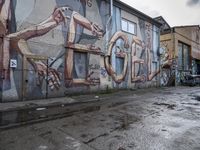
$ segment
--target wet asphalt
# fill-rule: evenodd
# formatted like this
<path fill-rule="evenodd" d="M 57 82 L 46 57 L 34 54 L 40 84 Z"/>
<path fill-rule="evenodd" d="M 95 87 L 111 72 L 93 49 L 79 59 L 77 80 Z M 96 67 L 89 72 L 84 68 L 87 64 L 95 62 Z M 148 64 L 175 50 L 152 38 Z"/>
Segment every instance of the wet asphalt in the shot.
<path fill-rule="evenodd" d="M 98 95 L 99 101 L 95 103 L 91 104 L 89 108 L 63 118 L 53 120 L 4 130 L 0 131 L 0 150 L 200 150 L 200 87 L 172 87 L 170 88 L 146 89 L 122 91 L 108 94 L 102 94 Z M 54 108 L 51 113 L 58 111 L 61 108 Z M 78 99 L 81 97 L 76 95 L 73 99 Z M 83 97 L 87 100 L 87 95 Z M 76 108 L 82 107 L 77 105 Z"/>

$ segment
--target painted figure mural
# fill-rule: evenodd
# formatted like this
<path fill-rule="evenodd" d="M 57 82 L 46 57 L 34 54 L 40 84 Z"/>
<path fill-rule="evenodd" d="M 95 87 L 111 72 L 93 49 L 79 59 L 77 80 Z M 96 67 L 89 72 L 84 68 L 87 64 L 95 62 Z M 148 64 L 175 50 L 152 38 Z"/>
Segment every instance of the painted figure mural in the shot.
<path fill-rule="evenodd" d="M 146 21 L 138 19 L 132 20 L 137 23 L 137 35 L 133 35 L 122 31 L 121 22 L 121 8 L 113 7 L 112 23 L 108 24 L 107 20 L 110 18 L 109 7 L 109 3 L 105 1 L 93 0 L 94 1 L 78 0 L 47 0 L 39 1 L 29 0 L 29 2 L 21 0 L 0 0 L 0 45 L 0 57 L 1 65 L 0 63 L 1 82 L 0 87 L 3 94 L 2 99 L 11 99 L 15 100 L 24 99 L 32 99 L 28 96 L 31 94 L 35 96 L 34 98 L 44 98 L 64 95 L 71 92 L 77 92 L 103 89 L 107 87 L 115 88 L 117 85 L 128 88 L 129 83 L 129 78 L 131 78 L 132 83 L 152 81 L 159 72 L 157 61 L 156 51 L 158 50 L 158 38 L 155 45 L 154 33 L 159 32 L 153 30 L 154 26 Z M 11 67 L 12 60 L 17 63 L 16 68 Z M 49 4 L 47 9 L 45 3 Z M 131 71 L 131 77 L 128 76 Z"/>
<path fill-rule="evenodd" d="M 9 57 L 9 50 L 7 51 L 2 47 L 6 44 L 4 44 L 4 40 L 3 37 L 8 34 L 10 33 L 9 28 L 10 24 L 9 23 L 11 20 L 11 10 L 10 5 L 11 7 L 10 0 L 4 1 L 6 0 L 1 0 L 0 3 L 0 37 L 1 35 L 0 43 L 1 47 L 0 48 L 1 52 L 0 53 L 0 71 L 1 77 L 3 77 L 6 83 L 7 81 L 9 87 L 10 77 L 10 70 L 8 69 Z M 7 89 L 7 87 L 3 88 L 2 86 L 2 82 L 1 81 L 0 88 L 1 89 Z"/>

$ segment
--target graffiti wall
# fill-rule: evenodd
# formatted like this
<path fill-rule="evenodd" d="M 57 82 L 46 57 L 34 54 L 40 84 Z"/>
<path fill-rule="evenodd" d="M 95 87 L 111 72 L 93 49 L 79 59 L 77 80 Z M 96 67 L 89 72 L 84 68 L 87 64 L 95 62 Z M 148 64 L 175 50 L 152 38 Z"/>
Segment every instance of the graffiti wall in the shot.
<path fill-rule="evenodd" d="M 163 86 L 170 86 L 174 84 L 175 84 L 175 79 L 176 67 L 177 63 L 175 57 L 175 51 L 173 49 L 173 43 L 171 39 L 167 39 L 169 40 L 164 40 L 160 42 L 160 65 L 161 69 L 160 76 L 160 84 Z"/>
<path fill-rule="evenodd" d="M 200 28 L 198 25 L 197 27 L 193 27 L 192 32 L 192 40 L 196 42 L 193 42 L 192 45 L 192 54 L 191 54 L 193 58 L 192 66 L 192 70 L 193 74 L 198 75 L 200 74 Z"/>
<path fill-rule="evenodd" d="M 158 30 L 152 26 L 153 25 L 149 23 L 144 21 L 145 20 L 139 20 L 139 27 L 140 33 L 141 38 L 137 37 L 139 36 L 134 36 L 131 44 L 132 44 L 131 54 L 132 58 L 132 66 L 131 71 L 132 69 L 131 75 L 132 73 L 131 78 L 132 82 L 141 82 L 152 81 L 154 78 L 160 72 L 159 70 L 158 55 L 159 45 L 159 41 L 158 43 L 159 37 Z"/>
<path fill-rule="evenodd" d="M 117 88 L 130 88 L 140 86 L 145 87 L 150 85 L 152 86 L 158 84 L 159 64 L 159 31 L 158 27 L 123 10 L 117 7 L 113 7 L 113 15 L 110 19 L 110 6 L 108 2 L 103 0 L 94 0 L 90 1 L 86 0 L 44 0 L 40 1 L 30 0 L 0 0 L 0 70 L 1 80 L 0 84 L 1 96 L 2 101 L 28 99 L 35 99 L 62 96 L 72 93 L 81 92 L 86 92 Z M 126 22 L 122 22 L 122 19 L 128 19 L 126 27 Z"/>

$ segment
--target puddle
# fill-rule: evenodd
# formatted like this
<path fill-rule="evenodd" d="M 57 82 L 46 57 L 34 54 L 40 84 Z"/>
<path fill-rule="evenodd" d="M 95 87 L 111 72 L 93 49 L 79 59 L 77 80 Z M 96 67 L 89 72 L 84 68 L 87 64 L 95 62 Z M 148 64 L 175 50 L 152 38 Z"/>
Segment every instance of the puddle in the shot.
<path fill-rule="evenodd" d="M 47 108 L 37 108 L 36 110 L 38 111 L 42 111 L 46 109 Z"/>
<path fill-rule="evenodd" d="M 200 101 L 200 96 L 195 96 L 195 100 Z"/>
<path fill-rule="evenodd" d="M 107 107 L 110 108 L 115 107 L 128 103 L 126 102 L 115 102 L 111 104 Z"/>
<path fill-rule="evenodd" d="M 187 96 L 193 97 L 192 98 L 193 100 L 200 101 L 200 95 L 198 94 L 192 93 Z M 197 93 L 198 93 L 198 92 L 197 91 Z"/>
<path fill-rule="evenodd" d="M 26 124 L 30 122 L 36 122 L 46 120 L 50 120 L 65 117 L 74 115 L 81 112 L 86 113 L 87 113 L 100 110 L 101 107 L 99 106 L 90 106 L 92 107 L 86 106 L 79 107 L 75 106 L 65 106 L 61 105 L 63 106 L 53 106 L 47 107 L 31 108 L 15 111 L 0 112 L 0 129 L 1 129 L 18 125 Z"/>
<path fill-rule="evenodd" d="M 180 104 L 186 105 L 190 105 L 199 106 L 200 104 L 200 103 L 182 103 Z"/>
<path fill-rule="evenodd" d="M 161 103 L 156 102 L 154 103 L 153 104 L 153 105 L 164 106 L 165 106 L 169 109 L 170 109 L 174 110 L 176 106 L 175 104 Z"/>
<path fill-rule="evenodd" d="M 120 125 L 121 123 L 119 130 L 125 130 L 130 128 L 130 125 L 135 123 L 141 120 L 135 116 L 129 115 L 127 114 L 122 116 L 119 118 Z"/>
<path fill-rule="evenodd" d="M 86 113 L 87 113 L 100 110 L 102 108 L 99 106 L 94 106 L 96 107 L 92 106 L 90 107 L 88 107 L 83 110 L 85 114 Z"/>

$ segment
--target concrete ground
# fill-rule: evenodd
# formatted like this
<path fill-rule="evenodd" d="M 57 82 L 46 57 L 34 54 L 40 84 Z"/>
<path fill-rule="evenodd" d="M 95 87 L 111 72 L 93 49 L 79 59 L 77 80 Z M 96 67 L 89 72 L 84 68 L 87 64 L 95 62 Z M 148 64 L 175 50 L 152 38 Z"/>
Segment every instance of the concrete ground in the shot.
<path fill-rule="evenodd" d="M 167 88 L 151 89 L 131 91 L 125 91 L 103 95 L 99 95 L 100 100 L 93 111 L 84 111 L 65 118 L 14 128 L 6 130 L 0 131 L 0 150 L 200 150 L 200 87 L 178 87 L 176 88 Z M 103 96 L 104 100 L 100 101 Z M 86 95 L 84 99 L 88 99 Z M 76 97 L 73 99 L 77 99 L 80 97 Z"/>

